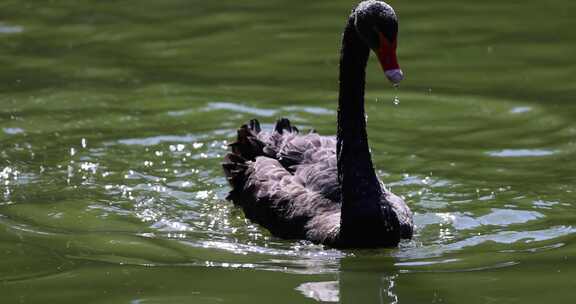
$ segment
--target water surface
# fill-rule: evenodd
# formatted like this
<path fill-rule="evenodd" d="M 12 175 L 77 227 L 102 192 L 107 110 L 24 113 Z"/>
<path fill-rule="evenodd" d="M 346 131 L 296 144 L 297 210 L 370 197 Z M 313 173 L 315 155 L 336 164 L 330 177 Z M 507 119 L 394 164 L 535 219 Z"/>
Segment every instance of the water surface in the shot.
<path fill-rule="evenodd" d="M 416 236 L 396 249 L 339 251 L 304 242 L 278 239 L 248 220 L 224 198 L 229 189 L 219 164 L 239 125 L 255 116 L 270 128 L 277 117 L 288 117 L 302 129 L 313 128 L 326 135 L 335 134 L 339 35 L 352 3 L 346 1 L 74 1 L 28 2 L 7 0 L 0 3 L 0 146 L 0 299 L 2 303 L 77 303 L 305 303 L 326 302 L 367 303 L 571 303 L 576 285 L 575 157 L 576 153 L 576 67 L 572 59 L 576 49 L 572 1 L 452 1 L 391 1 L 400 16 L 399 60 L 408 78 L 397 91 L 390 87 L 372 58 L 368 73 L 367 101 L 369 134 L 377 172 L 396 193 L 403 196 L 415 213 Z"/>

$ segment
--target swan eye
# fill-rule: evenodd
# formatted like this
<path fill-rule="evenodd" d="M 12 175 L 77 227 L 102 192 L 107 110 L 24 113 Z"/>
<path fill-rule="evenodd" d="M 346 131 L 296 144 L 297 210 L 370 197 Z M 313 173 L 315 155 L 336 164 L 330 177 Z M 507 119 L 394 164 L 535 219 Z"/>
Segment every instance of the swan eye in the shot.
<path fill-rule="evenodd" d="M 380 31 L 377 26 L 371 26 L 366 20 L 366 16 L 360 16 L 356 15 L 355 21 L 355 25 L 357 32 L 362 39 L 368 46 L 370 49 L 375 50 L 379 47 L 380 42 L 379 41 L 379 33 Z"/>

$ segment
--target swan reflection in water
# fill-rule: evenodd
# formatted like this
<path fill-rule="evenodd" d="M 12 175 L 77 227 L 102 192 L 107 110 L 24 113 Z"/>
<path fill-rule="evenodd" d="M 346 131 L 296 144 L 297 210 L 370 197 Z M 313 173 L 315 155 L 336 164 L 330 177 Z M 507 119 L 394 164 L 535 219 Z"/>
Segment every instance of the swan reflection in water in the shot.
<path fill-rule="evenodd" d="M 337 302 L 342 303 L 362 303 L 393 304 L 398 303 L 399 299 L 395 290 L 398 273 L 392 262 L 377 263 L 380 266 L 374 266 L 375 262 L 373 258 L 348 257 L 341 260 L 341 267 L 336 281 L 310 282 L 304 283 L 296 287 L 296 290 L 301 293 L 306 297 L 325 303 Z"/>

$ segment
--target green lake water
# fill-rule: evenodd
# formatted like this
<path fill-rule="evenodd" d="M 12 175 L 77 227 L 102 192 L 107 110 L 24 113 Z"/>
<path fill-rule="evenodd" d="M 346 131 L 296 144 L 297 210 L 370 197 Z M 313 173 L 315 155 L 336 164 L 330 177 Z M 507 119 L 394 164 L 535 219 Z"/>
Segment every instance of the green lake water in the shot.
<path fill-rule="evenodd" d="M 390 86 L 373 57 L 368 68 L 367 105 L 370 142 L 377 171 L 396 194 L 403 195 L 415 214 L 416 235 L 396 249 L 338 251 L 303 242 L 278 239 L 248 220 L 224 198 L 229 189 L 219 164 L 238 126 L 255 116 L 270 128 L 277 117 L 288 117 L 302 129 L 313 128 L 326 135 L 335 135 L 339 41 L 352 1 L 243 0 L 239 1 L 130 0 L 122 1 L 5 1 L 0 2 L 0 303 L 306 303 L 329 302 L 356 303 L 572 303 L 576 297 L 576 49 L 576 2 L 567 0 L 486 1 L 390 1 L 400 17 L 399 59 L 407 78 L 397 90 Z"/>

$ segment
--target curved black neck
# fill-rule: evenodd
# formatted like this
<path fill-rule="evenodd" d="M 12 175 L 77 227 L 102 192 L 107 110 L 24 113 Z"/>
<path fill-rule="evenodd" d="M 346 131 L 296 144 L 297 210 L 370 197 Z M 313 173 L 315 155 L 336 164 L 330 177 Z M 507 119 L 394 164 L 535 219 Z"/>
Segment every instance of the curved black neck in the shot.
<path fill-rule="evenodd" d="M 354 24 L 354 18 L 350 16 L 343 35 L 340 64 L 337 145 L 337 155 L 338 177 L 342 190 L 342 219 L 344 223 L 346 215 L 371 212 L 376 207 L 382 192 L 380 184 L 374 171 L 369 148 L 366 130 L 366 119 L 364 107 L 365 72 L 370 50 L 363 40 L 359 37 Z"/>

